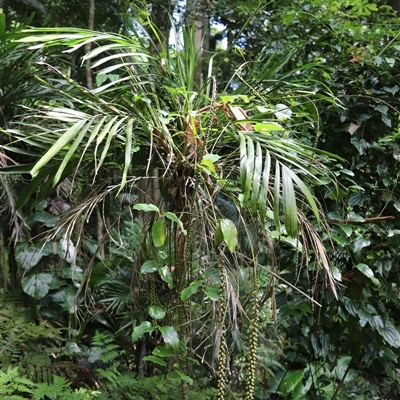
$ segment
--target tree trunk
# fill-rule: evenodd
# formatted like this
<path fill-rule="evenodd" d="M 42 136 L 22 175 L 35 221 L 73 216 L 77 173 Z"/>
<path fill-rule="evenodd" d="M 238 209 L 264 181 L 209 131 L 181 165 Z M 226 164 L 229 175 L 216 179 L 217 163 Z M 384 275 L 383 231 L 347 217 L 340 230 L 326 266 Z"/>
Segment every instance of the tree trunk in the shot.
<path fill-rule="evenodd" d="M 88 29 L 90 30 L 94 30 L 95 10 L 95 0 L 89 0 L 89 8 Z M 85 65 L 86 73 L 86 84 L 88 89 L 93 90 L 94 86 L 93 83 L 92 70 L 91 72 L 90 60 L 87 60 Z M 89 53 L 92 47 L 92 41 L 85 46 L 85 55 Z"/>
<path fill-rule="evenodd" d="M 397 16 L 399 16 L 400 6 L 400 0 L 391 0 L 390 3 L 390 4 L 393 8 L 394 10 L 397 14 Z"/>
<path fill-rule="evenodd" d="M 151 7 L 151 20 L 154 26 L 158 31 L 160 35 L 161 43 L 160 42 L 153 31 L 149 32 L 150 36 L 154 43 L 156 47 L 154 50 L 158 53 L 165 51 L 166 49 L 171 28 L 171 22 L 170 18 L 173 13 L 176 1 L 153 0 Z"/>
<path fill-rule="evenodd" d="M 185 23 L 188 28 L 194 29 L 195 45 L 195 50 L 198 60 L 195 72 L 195 87 L 198 91 L 203 83 L 203 68 L 204 52 L 208 52 L 209 48 L 209 21 L 211 4 L 209 0 L 187 0 L 186 14 Z"/>

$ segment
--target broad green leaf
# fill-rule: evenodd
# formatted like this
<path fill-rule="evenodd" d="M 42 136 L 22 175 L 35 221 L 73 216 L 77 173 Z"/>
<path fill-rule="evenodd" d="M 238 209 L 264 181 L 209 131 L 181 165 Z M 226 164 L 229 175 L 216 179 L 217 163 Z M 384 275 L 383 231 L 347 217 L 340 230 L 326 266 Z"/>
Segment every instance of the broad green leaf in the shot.
<path fill-rule="evenodd" d="M 388 359 L 397 364 L 398 360 L 398 355 L 395 353 L 398 353 L 394 351 L 390 348 L 385 346 L 382 346 L 381 349 L 382 352 Z"/>
<path fill-rule="evenodd" d="M 68 239 L 66 234 L 64 234 L 60 241 L 59 241 L 57 249 L 58 253 L 62 259 L 69 263 L 73 263 L 76 257 L 76 249 L 74 244 L 72 240 Z"/>
<path fill-rule="evenodd" d="M 342 275 L 339 269 L 335 266 L 331 266 L 331 270 L 333 278 L 337 281 L 341 281 L 342 279 Z"/>
<path fill-rule="evenodd" d="M 217 248 L 222 242 L 224 238 L 223 235 L 220 223 L 218 223 L 218 224 L 215 231 L 214 238 L 214 246 Z"/>
<path fill-rule="evenodd" d="M 355 222 L 365 222 L 365 219 L 359 215 L 354 212 L 350 212 L 348 215 L 348 219 Z"/>
<path fill-rule="evenodd" d="M 360 263 L 355 266 L 355 268 L 356 268 L 360 271 L 366 276 L 369 278 L 375 277 L 374 276 L 374 274 L 370 267 L 368 265 L 361 263 Z"/>
<path fill-rule="evenodd" d="M 219 160 L 222 157 L 217 154 L 205 154 L 203 158 L 203 160 L 208 160 L 212 162 L 213 164 Z"/>
<path fill-rule="evenodd" d="M 348 312 L 350 314 L 355 317 L 357 317 L 359 313 L 359 305 L 357 301 L 354 301 L 346 297 L 343 297 L 342 300 L 346 309 Z"/>
<path fill-rule="evenodd" d="M 69 279 L 70 279 L 74 282 L 78 283 L 82 281 L 83 274 L 83 270 L 80 267 L 72 265 L 72 266 L 63 267 L 62 269 L 62 273 Z"/>
<path fill-rule="evenodd" d="M 97 73 L 96 76 L 96 86 L 99 87 L 108 79 L 108 75 L 102 71 L 101 73 Z"/>
<path fill-rule="evenodd" d="M 144 262 L 144 263 L 141 267 L 141 273 L 143 274 L 152 273 L 158 270 L 159 265 L 158 264 L 155 260 L 148 260 Z"/>
<path fill-rule="evenodd" d="M 384 327 L 382 327 L 378 326 L 377 329 L 378 333 L 392 346 L 396 348 L 400 348 L 400 334 L 398 330 L 391 321 L 387 320 L 388 321 L 385 321 Z"/>
<path fill-rule="evenodd" d="M 345 237 L 336 235 L 332 235 L 331 238 L 338 244 L 342 246 L 345 246 L 348 242 L 348 241 Z"/>
<path fill-rule="evenodd" d="M 237 229 L 235 225 L 231 220 L 227 219 L 223 219 L 219 222 L 219 226 L 221 230 L 223 238 L 225 241 L 228 247 L 231 252 L 234 252 L 238 244 L 238 234 Z"/>
<path fill-rule="evenodd" d="M 399 90 L 399 86 L 397 85 L 395 85 L 391 87 L 384 87 L 383 89 L 387 92 L 392 93 L 390 94 L 395 95 Z"/>
<path fill-rule="evenodd" d="M 145 333 L 150 333 L 154 331 L 154 327 L 152 325 L 149 321 L 143 321 L 140 325 L 135 327 L 132 334 L 132 341 L 134 342 L 141 338 Z"/>
<path fill-rule="evenodd" d="M 298 230 L 297 211 L 295 193 L 292 179 L 287 167 L 282 164 L 282 197 L 283 209 L 285 225 L 286 230 L 289 236 L 294 237 L 298 236 Z"/>
<path fill-rule="evenodd" d="M 275 109 L 275 113 L 274 113 L 277 119 L 281 120 L 290 119 L 292 115 L 292 113 L 291 109 L 287 106 L 283 104 L 278 104 L 273 108 Z"/>
<path fill-rule="evenodd" d="M 341 169 L 340 173 L 343 174 L 350 176 L 354 176 L 355 175 L 353 171 L 346 169 L 342 168 L 344 169 Z"/>
<path fill-rule="evenodd" d="M 203 278 L 208 279 L 216 283 L 219 283 L 220 275 L 219 269 L 215 268 L 209 268 L 205 271 L 204 276 L 205 277 Z"/>
<path fill-rule="evenodd" d="M 339 381 L 342 380 L 348 369 L 348 367 L 352 359 L 352 357 L 350 356 L 341 356 L 338 360 L 334 372 L 336 377 Z"/>
<path fill-rule="evenodd" d="M 155 247 L 160 247 L 164 245 L 166 238 L 166 226 L 165 221 L 163 218 L 162 220 L 156 221 L 152 226 L 152 232 L 151 230 L 153 243 Z"/>
<path fill-rule="evenodd" d="M 32 220 L 35 221 L 43 223 L 45 226 L 50 227 L 54 227 L 57 223 L 59 219 L 59 217 L 52 214 L 46 211 L 42 210 L 32 215 Z"/>
<path fill-rule="evenodd" d="M 367 323 L 371 321 L 372 316 L 371 315 L 367 310 L 363 309 L 359 309 L 358 311 L 359 321 L 361 327 L 365 327 Z"/>
<path fill-rule="evenodd" d="M 342 220 L 343 218 L 343 216 L 341 212 L 339 211 L 328 212 L 328 217 L 329 219 L 334 221 L 335 220 Z"/>
<path fill-rule="evenodd" d="M 165 310 L 161 307 L 157 306 L 150 306 L 148 310 L 150 316 L 155 319 L 158 320 L 162 319 L 164 318 L 166 314 Z"/>
<path fill-rule="evenodd" d="M 82 348 L 80 348 L 76 342 L 67 342 L 67 343 L 63 349 L 64 353 L 68 355 L 76 353 L 82 353 Z"/>
<path fill-rule="evenodd" d="M 21 285 L 24 292 L 29 295 L 38 300 L 42 298 L 47 295 L 50 289 L 50 284 L 52 280 L 52 276 L 47 273 L 40 273 L 38 274 L 34 274 L 25 276 L 21 281 Z"/>
<path fill-rule="evenodd" d="M 361 251 L 363 248 L 367 247 L 371 244 L 370 240 L 362 238 L 363 237 L 358 237 L 354 242 L 354 251 L 357 252 Z"/>
<path fill-rule="evenodd" d="M 164 212 L 164 214 L 163 214 L 165 217 L 178 224 L 181 229 L 182 232 L 185 236 L 187 233 L 186 228 L 185 230 L 182 222 L 174 213 L 170 212 Z"/>
<path fill-rule="evenodd" d="M 77 122 L 72 126 L 68 129 L 65 132 L 54 144 L 40 159 L 31 170 L 31 176 L 36 177 L 41 169 L 56 155 L 83 129 L 86 122 L 81 120 Z"/>
<path fill-rule="evenodd" d="M 154 212 L 152 211 L 159 213 L 160 211 L 158 207 L 152 204 L 140 203 L 133 205 L 133 209 L 140 211 L 149 212 Z"/>
<path fill-rule="evenodd" d="M 193 383 L 193 379 L 186 375 L 180 371 L 174 371 L 168 374 L 167 375 L 167 379 L 171 380 L 172 381 L 177 381 L 179 382 L 184 381 L 190 384 L 191 386 Z"/>
<path fill-rule="evenodd" d="M 173 278 L 171 273 L 170 268 L 168 265 L 165 265 L 158 268 L 159 273 L 162 280 L 167 283 L 169 289 L 172 289 L 174 286 Z"/>
<path fill-rule="evenodd" d="M 350 237 L 352 234 L 353 230 L 351 226 L 347 225 L 340 224 L 339 226 L 345 233 L 347 237 Z"/>
<path fill-rule="evenodd" d="M 202 159 L 201 161 L 201 165 L 202 165 L 208 169 L 208 171 L 205 172 L 207 172 L 209 171 L 211 174 L 216 175 L 216 170 L 214 165 L 212 161 L 206 159 Z"/>
<path fill-rule="evenodd" d="M 171 357 L 175 355 L 174 350 L 170 347 L 161 346 L 157 346 L 157 347 L 153 349 L 152 354 L 159 357 Z"/>
<path fill-rule="evenodd" d="M 370 268 L 370 267 L 365 264 L 361 263 L 354 266 L 358 269 L 366 276 L 371 279 L 371 280 L 376 286 L 380 286 L 380 281 L 376 278 L 375 277 L 373 272 Z"/>
<path fill-rule="evenodd" d="M 186 301 L 187 299 L 198 291 L 198 289 L 202 284 L 203 283 L 202 280 L 196 280 L 192 282 L 191 283 L 187 288 L 186 288 L 181 291 L 180 297 L 182 301 Z"/>
<path fill-rule="evenodd" d="M 30 247 L 30 248 L 18 251 L 17 252 L 15 257 L 17 262 L 26 270 L 29 270 L 36 265 L 37 265 L 42 258 L 44 254 L 43 253 L 39 248 Z"/>
<path fill-rule="evenodd" d="M 280 387 L 281 390 L 284 395 L 288 395 L 292 393 L 295 389 L 297 385 L 301 382 L 304 376 L 304 371 L 302 370 L 298 370 L 293 372 L 288 372 L 288 373 L 283 380 Z"/>
<path fill-rule="evenodd" d="M 171 326 L 161 326 L 163 327 L 159 327 L 159 329 L 161 333 L 165 343 L 169 344 L 175 349 L 179 347 L 179 341 L 178 334 L 175 328 Z"/>
<path fill-rule="evenodd" d="M 387 106 L 383 104 L 380 104 L 378 105 L 373 109 L 385 115 L 387 115 L 389 109 L 388 106 Z"/>
<path fill-rule="evenodd" d="M 151 356 L 147 356 L 143 357 L 143 360 L 148 361 L 150 361 L 156 364 L 163 366 L 167 366 L 167 363 L 162 359 L 156 356 L 152 355 Z"/>
<path fill-rule="evenodd" d="M 219 286 L 218 286 L 210 284 L 208 285 L 204 285 L 204 289 L 203 290 L 207 297 L 214 301 L 218 301 L 220 297 L 219 288 Z"/>
<path fill-rule="evenodd" d="M 104 350 L 101 348 L 96 347 L 92 347 L 89 352 L 88 356 L 88 360 L 90 363 L 94 363 L 100 360 L 101 356 L 104 354 Z"/>
<path fill-rule="evenodd" d="M 358 205 L 370 200 L 370 196 L 360 190 L 359 192 L 353 193 L 349 196 L 348 203 L 348 205 L 351 207 L 355 207 L 353 206 Z"/>
<path fill-rule="evenodd" d="M 77 308 L 76 299 L 77 289 L 71 286 L 67 286 L 60 289 L 55 292 L 56 293 L 51 294 L 51 299 L 52 297 L 53 301 L 61 305 L 64 309 L 68 310 L 69 314 L 73 314 L 77 312 Z M 52 287 L 51 283 L 49 287 Z"/>
<path fill-rule="evenodd" d="M 370 318 L 369 322 L 372 328 L 376 329 L 377 330 L 379 328 L 384 328 L 384 324 L 381 316 L 377 315 L 375 315 Z"/>

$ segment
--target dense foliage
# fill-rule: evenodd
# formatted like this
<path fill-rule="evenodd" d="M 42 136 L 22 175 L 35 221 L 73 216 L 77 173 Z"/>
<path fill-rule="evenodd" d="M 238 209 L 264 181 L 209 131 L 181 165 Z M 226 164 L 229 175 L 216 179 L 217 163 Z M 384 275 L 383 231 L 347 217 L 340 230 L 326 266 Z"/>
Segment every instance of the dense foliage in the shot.
<path fill-rule="evenodd" d="M 388 4 L 364 0 L 331 2 L 298 0 L 267 3 L 231 1 L 177 3 L 172 19 L 158 3 L 95 2 L 95 31 L 89 30 L 87 4 L 60 1 L 24 2 L 13 8 L 6 1 L 0 19 L 0 198 L 2 202 L 0 245 L 1 312 L 0 317 L 0 397 L 43 399 L 168 399 L 177 397 L 203 399 L 243 398 L 247 399 L 397 399 L 400 394 L 397 350 L 400 346 L 398 246 L 400 197 L 398 192 L 399 130 L 399 21 Z M 27 19 L 31 9 L 37 14 Z"/>

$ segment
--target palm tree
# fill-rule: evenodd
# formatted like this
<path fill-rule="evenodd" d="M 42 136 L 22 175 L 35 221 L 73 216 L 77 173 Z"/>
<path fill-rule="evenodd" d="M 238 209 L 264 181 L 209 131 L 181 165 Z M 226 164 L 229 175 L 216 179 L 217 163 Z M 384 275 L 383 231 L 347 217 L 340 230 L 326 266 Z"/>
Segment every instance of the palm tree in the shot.
<path fill-rule="evenodd" d="M 334 101 L 329 94 L 317 93 L 303 78 L 313 74 L 313 66 L 309 65 L 292 72 L 282 72 L 291 54 L 282 59 L 260 55 L 258 59 L 240 66 L 223 92 L 219 93 L 211 62 L 207 80 L 198 91 L 195 77 L 197 58 L 194 32 L 190 29 L 184 30 L 174 46 L 163 47 L 163 41 L 155 27 L 150 25 L 153 33 L 147 36 L 141 28 L 131 28 L 128 36 L 78 29 L 27 29 L 17 42 L 45 55 L 40 64 L 50 75 L 40 84 L 53 93 L 53 97 L 27 108 L 22 118 L 3 131 L 16 143 L 15 148 L 28 147 L 26 166 L 33 178 L 18 200 L 18 207 L 26 206 L 34 192 L 36 201 L 48 197 L 68 177 L 71 190 L 80 190 L 75 207 L 64 215 L 51 233 L 53 238 L 62 236 L 82 244 L 83 225 L 98 204 L 104 211 L 106 202 L 128 193 L 134 194 L 133 208 L 143 217 L 145 225 L 134 263 L 149 284 L 148 317 L 137 322 L 131 337 L 136 341 L 148 332 L 160 333 L 165 343 L 175 349 L 180 367 L 173 371 L 181 377 L 183 398 L 187 398 L 188 370 L 185 366 L 188 348 L 197 356 L 192 343 L 202 343 L 201 349 L 213 344 L 218 359 L 219 399 L 224 398 L 226 387 L 227 350 L 230 343 L 228 331 L 241 331 L 236 314 L 242 307 L 237 281 L 238 271 L 247 271 L 252 294 L 248 358 L 249 370 L 245 399 L 252 399 L 255 379 L 260 301 L 259 271 L 267 271 L 270 287 L 280 277 L 275 264 L 275 245 L 283 240 L 301 252 L 295 264 L 312 262 L 322 271 L 331 290 L 335 290 L 327 256 L 319 232 L 324 229 L 324 221 L 312 189 L 313 183 L 330 176 L 324 164 L 330 156 L 305 143 L 301 133 L 315 122 L 310 116 L 316 101 Z M 55 48 L 70 53 L 89 44 L 95 44 L 82 61 L 91 63 L 97 86 L 91 91 L 68 77 L 45 52 Z M 205 333 L 195 338 L 196 312 L 190 305 L 190 297 L 200 295 L 209 306 Z M 173 301 L 161 299 L 156 288 L 158 279 L 168 284 Z M 219 294 L 212 293 L 212 286 L 219 285 Z M 152 43 L 151 37 L 159 37 L 159 43 Z M 155 54 L 154 47 L 162 50 Z"/>

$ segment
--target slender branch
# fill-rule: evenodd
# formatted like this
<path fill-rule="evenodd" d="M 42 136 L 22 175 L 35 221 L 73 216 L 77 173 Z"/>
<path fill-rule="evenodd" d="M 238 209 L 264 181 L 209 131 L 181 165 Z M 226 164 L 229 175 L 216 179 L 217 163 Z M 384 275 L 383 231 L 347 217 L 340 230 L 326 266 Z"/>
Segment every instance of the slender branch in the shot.
<path fill-rule="evenodd" d="M 396 218 L 393 216 L 382 216 L 380 217 L 374 217 L 366 218 L 362 221 L 355 221 L 350 219 L 340 220 L 329 220 L 328 222 L 332 223 L 347 224 L 351 224 L 360 225 L 370 223 L 377 223 L 382 221 L 393 220 Z"/>

